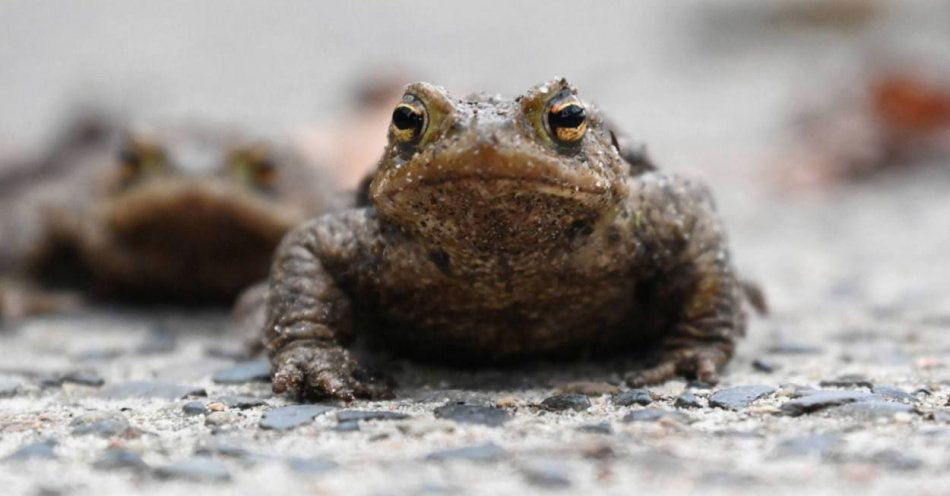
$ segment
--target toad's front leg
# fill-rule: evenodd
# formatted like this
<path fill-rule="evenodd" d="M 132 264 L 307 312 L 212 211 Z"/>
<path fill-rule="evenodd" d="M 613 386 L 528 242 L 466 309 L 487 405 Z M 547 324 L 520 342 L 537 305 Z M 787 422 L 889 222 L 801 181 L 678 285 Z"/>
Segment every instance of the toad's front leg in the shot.
<path fill-rule="evenodd" d="M 374 222 L 364 211 L 349 211 L 329 216 L 324 216 L 301 226 L 287 235 L 275 255 L 270 277 L 264 343 L 271 357 L 273 390 L 278 393 L 287 393 L 299 399 L 337 398 L 349 401 L 355 398 L 377 398 L 391 396 L 389 387 L 374 380 L 362 369 L 344 346 L 352 337 L 352 317 L 351 303 L 341 284 L 326 267 L 331 266 L 350 267 L 344 270 L 356 270 L 356 261 L 366 251 L 357 238 L 365 237 L 369 223 Z"/>
<path fill-rule="evenodd" d="M 657 309 L 665 313 L 657 364 L 651 368 L 628 375 L 627 382 L 633 386 L 662 382 L 680 376 L 696 379 L 708 384 L 716 384 L 719 380 L 718 372 L 733 356 L 736 340 L 745 333 L 745 316 L 742 306 L 742 289 L 731 263 L 724 235 L 708 191 L 700 186 L 675 177 L 656 181 L 646 178 L 640 198 L 645 201 L 635 209 L 641 235 L 657 266 L 651 286 Z"/>

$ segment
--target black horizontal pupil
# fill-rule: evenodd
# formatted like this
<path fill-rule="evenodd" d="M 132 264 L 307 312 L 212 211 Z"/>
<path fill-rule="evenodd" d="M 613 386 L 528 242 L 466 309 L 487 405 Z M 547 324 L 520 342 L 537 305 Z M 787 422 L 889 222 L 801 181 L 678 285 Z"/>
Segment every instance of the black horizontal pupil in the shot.
<path fill-rule="evenodd" d="M 549 121 L 552 127 L 571 128 L 575 128 L 581 125 L 585 119 L 585 109 L 579 105 L 574 104 L 570 104 L 556 112 L 550 112 Z"/>
<path fill-rule="evenodd" d="M 409 107 L 404 105 L 399 105 L 394 111 L 392 117 L 392 122 L 397 129 L 404 130 L 416 130 L 421 129 L 423 122 L 423 115 Z"/>

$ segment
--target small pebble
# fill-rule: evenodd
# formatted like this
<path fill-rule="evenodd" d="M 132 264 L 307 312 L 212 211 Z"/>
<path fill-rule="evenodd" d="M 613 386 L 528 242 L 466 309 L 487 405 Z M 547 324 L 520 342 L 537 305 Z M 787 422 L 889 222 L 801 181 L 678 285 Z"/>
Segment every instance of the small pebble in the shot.
<path fill-rule="evenodd" d="M 389 411 L 372 411 L 350 410 L 342 410 L 335 412 L 338 422 L 358 421 L 379 420 L 402 420 L 411 417 L 404 413 Z"/>
<path fill-rule="evenodd" d="M 233 413 L 225 411 L 212 411 L 206 415 L 205 421 L 205 425 L 210 426 L 223 426 L 231 424 L 238 420 L 238 417 Z"/>
<path fill-rule="evenodd" d="M 798 398 L 819 391 L 813 387 L 805 385 L 790 383 L 782 383 L 779 387 L 775 394 L 779 397 Z"/>
<path fill-rule="evenodd" d="M 790 438 L 783 440 L 778 446 L 776 450 L 776 454 L 781 457 L 792 456 L 803 456 L 818 455 L 823 456 L 828 454 L 839 446 L 841 442 L 840 436 L 833 434 L 818 434 Z"/>
<path fill-rule="evenodd" d="M 612 434 L 613 430 L 611 424 L 608 422 L 599 422 L 597 423 L 581 425 L 575 429 L 579 432 L 601 434 Z"/>
<path fill-rule="evenodd" d="M 227 405 L 221 402 L 215 401 L 217 402 L 212 402 L 207 404 L 207 410 L 211 412 L 221 412 L 227 409 Z"/>
<path fill-rule="evenodd" d="M 547 410 L 556 411 L 563 411 L 567 410 L 582 411 L 589 409 L 592 405 L 589 399 L 586 395 L 578 394 L 559 394 L 547 398 L 542 401 L 541 406 Z"/>
<path fill-rule="evenodd" d="M 155 475 L 160 478 L 167 479 L 181 479 L 199 482 L 225 482 L 230 480 L 231 476 L 226 466 L 218 462 L 206 457 L 196 457 L 188 459 L 182 460 L 166 466 L 160 467 L 155 470 Z"/>
<path fill-rule="evenodd" d="M 915 400 L 914 396 L 900 388 L 892 385 L 879 385 L 873 387 L 871 390 L 872 393 L 880 396 L 883 398 L 891 400 L 911 402 Z"/>
<path fill-rule="evenodd" d="M 815 391 L 807 395 L 787 401 L 781 407 L 782 412 L 791 416 L 796 416 L 817 411 L 830 407 L 858 401 L 867 400 L 874 398 L 872 394 L 861 391 Z"/>
<path fill-rule="evenodd" d="M 512 419 L 512 415 L 507 410 L 495 407 L 460 404 L 449 404 L 438 407 L 434 409 L 434 415 L 438 418 L 442 418 L 461 423 L 478 424 L 494 427 L 500 426 Z"/>
<path fill-rule="evenodd" d="M 273 430 L 287 430 L 312 423 L 313 419 L 318 416 L 333 410 L 335 408 L 325 405 L 293 405 L 289 406 L 271 409 L 264 413 L 260 422 L 260 427 L 264 429 Z"/>
<path fill-rule="evenodd" d="M 102 387 L 106 381 L 95 372 L 91 371 L 73 371 L 62 376 L 62 382 L 97 387 Z"/>
<path fill-rule="evenodd" d="M 20 383 L 16 381 L 4 379 L 0 379 L 0 398 L 9 397 L 15 396 L 18 392 L 20 388 Z"/>
<path fill-rule="evenodd" d="M 498 460 L 508 456 L 507 451 L 493 443 L 487 443 L 478 445 L 442 450 L 431 453 L 425 458 L 428 460 L 438 461 L 451 460 L 465 460 L 485 462 Z"/>
<path fill-rule="evenodd" d="M 561 464 L 554 462 L 544 461 L 546 462 L 526 462 L 519 465 L 519 469 L 527 482 L 535 486 L 550 489 L 557 489 L 570 487 L 572 483 L 570 478 L 568 477 L 566 468 Z"/>
<path fill-rule="evenodd" d="M 653 402 L 654 399 L 652 394 L 647 389 L 637 388 L 625 391 L 613 396 L 611 400 L 614 405 L 621 406 L 628 406 L 637 405 L 646 406 Z"/>
<path fill-rule="evenodd" d="M 822 387 L 849 388 L 859 387 L 872 388 L 874 384 L 864 376 L 857 374 L 846 374 L 830 380 L 823 380 L 818 384 Z"/>
<path fill-rule="evenodd" d="M 899 403 L 872 399 L 867 401 L 860 401 L 842 405 L 832 408 L 829 413 L 869 419 L 880 418 L 892 418 L 901 414 L 910 414 L 915 412 L 914 407 L 904 403 Z"/>
<path fill-rule="evenodd" d="M 37 382 L 38 386 L 43 389 L 60 388 L 63 384 L 63 380 L 62 376 L 58 375 L 53 376 L 40 378 Z"/>
<path fill-rule="evenodd" d="M 339 422 L 331 429 L 339 432 L 352 432 L 360 430 L 360 426 L 358 421 L 354 420 L 348 420 L 350 421 Z"/>
<path fill-rule="evenodd" d="M 690 391 L 685 391 L 677 397 L 673 405 L 680 408 L 702 408 L 702 405 L 699 399 L 695 394 Z"/>
<path fill-rule="evenodd" d="M 35 460 L 39 459 L 50 460 L 56 459 L 55 447 L 59 444 L 56 440 L 49 439 L 47 440 L 34 442 L 23 446 L 5 458 L 8 460 Z"/>
<path fill-rule="evenodd" d="M 871 457 L 871 461 L 890 470 L 900 471 L 904 472 L 917 470 L 923 467 L 924 463 L 922 459 L 915 456 L 909 455 L 897 449 L 891 448 L 877 452 Z"/>
<path fill-rule="evenodd" d="M 727 409 L 736 410 L 747 407 L 753 402 L 774 392 L 776 388 L 772 386 L 764 385 L 745 385 L 718 390 L 709 397 L 709 406 Z"/>
<path fill-rule="evenodd" d="M 220 457 L 237 459 L 248 464 L 253 464 L 259 462 L 265 462 L 274 461 L 274 457 L 255 453 L 232 441 L 225 439 L 211 438 L 202 442 L 195 450 L 195 454 L 207 457 Z"/>
<path fill-rule="evenodd" d="M 207 409 L 204 403 L 196 400 L 187 402 L 182 406 L 182 411 L 187 415 L 197 415 L 206 413 Z"/>
<path fill-rule="evenodd" d="M 149 467 L 138 454 L 128 450 L 116 448 L 111 448 L 102 453 L 104 454 L 92 464 L 93 468 L 100 470 L 107 470 L 130 469 L 138 471 L 147 469 Z"/>
<path fill-rule="evenodd" d="M 680 412 L 657 408 L 644 408 L 646 409 L 634 410 L 622 418 L 623 423 L 640 422 L 652 422 L 664 419 L 670 419 L 682 423 L 689 423 L 692 419 L 688 416 Z"/>
<path fill-rule="evenodd" d="M 132 437 L 138 433 L 123 415 L 117 413 L 103 412 L 97 412 L 79 416 L 70 423 L 72 429 L 71 434 L 76 435 L 94 434 L 102 437 L 108 437 L 117 436 Z"/>
<path fill-rule="evenodd" d="M 270 362 L 266 359 L 255 360 L 239 363 L 229 368 L 219 371 L 213 375 L 213 381 L 218 384 L 240 384 L 258 382 L 268 382 L 270 379 Z"/>
<path fill-rule="evenodd" d="M 765 373 L 772 373 L 776 372 L 780 368 L 777 364 L 771 361 L 763 359 L 757 359 L 752 362 L 752 367 L 757 371 Z"/>
<path fill-rule="evenodd" d="M 332 470 L 336 468 L 337 464 L 331 461 L 315 458 L 302 458 L 297 457 L 287 459 L 287 464 L 291 470 L 299 474 L 312 475 L 321 474 Z"/>
<path fill-rule="evenodd" d="M 227 396 L 223 396 L 216 401 L 223 404 L 230 408 L 247 409 L 268 404 L 262 398 L 240 395 L 229 395 Z"/>

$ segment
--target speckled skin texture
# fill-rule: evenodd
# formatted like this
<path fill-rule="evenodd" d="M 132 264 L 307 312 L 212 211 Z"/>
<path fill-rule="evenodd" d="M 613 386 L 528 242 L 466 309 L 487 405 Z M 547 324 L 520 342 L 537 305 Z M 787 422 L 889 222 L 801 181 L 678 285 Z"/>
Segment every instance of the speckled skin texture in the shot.
<path fill-rule="evenodd" d="M 26 164 L 23 170 L 44 172 L 19 179 L 2 201 L 3 212 L 0 216 L 0 269 L 9 283 L 0 285 L 0 315 L 26 314 L 44 310 L 42 293 L 27 289 L 34 282 L 49 290 L 66 286 L 102 296 L 188 303 L 217 301 L 228 304 L 245 287 L 266 277 L 271 255 L 285 232 L 310 216 L 326 211 L 334 201 L 318 172 L 278 148 L 221 129 L 192 125 L 180 127 L 142 128 L 109 128 L 93 143 L 80 143 L 66 138 L 62 149 L 53 149 L 44 164 Z M 257 182 L 250 174 L 259 162 L 272 169 Z M 135 168 L 128 164 L 129 156 L 140 162 Z"/>
<path fill-rule="evenodd" d="M 389 389 L 363 372 L 345 346 L 358 333 L 400 353 L 457 364 L 507 363 L 533 357 L 579 357 L 604 352 L 647 352 L 655 358 L 650 367 L 627 374 L 629 384 L 656 383 L 681 375 L 717 383 L 717 372 L 733 354 L 735 340 L 745 332 L 740 290 L 709 191 L 699 184 L 654 170 L 648 163 L 625 161 L 615 138 L 595 109 L 586 105 L 587 132 L 578 144 L 568 147 L 554 141 L 544 120 L 553 99 L 577 93 L 565 80 L 541 83 L 514 101 L 481 95 L 455 100 L 440 88 L 422 83 L 408 86 L 407 93 L 427 109 L 427 125 L 417 144 L 400 143 L 393 135 L 368 188 L 367 206 L 319 217 L 290 232 L 277 251 L 271 273 L 264 341 L 273 361 L 273 389 L 304 399 L 386 396 Z"/>

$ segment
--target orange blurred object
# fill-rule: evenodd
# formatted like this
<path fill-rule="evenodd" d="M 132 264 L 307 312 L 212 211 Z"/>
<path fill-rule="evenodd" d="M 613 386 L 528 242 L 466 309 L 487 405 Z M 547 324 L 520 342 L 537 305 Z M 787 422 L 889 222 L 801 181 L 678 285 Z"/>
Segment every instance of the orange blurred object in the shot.
<path fill-rule="evenodd" d="M 895 131 L 913 134 L 928 134 L 939 130 L 950 125 L 950 88 L 941 88 L 918 79 L 900 75 L 878 79 L 872 87 L 873 110 L 883 125 L 891 127 Z"/>

